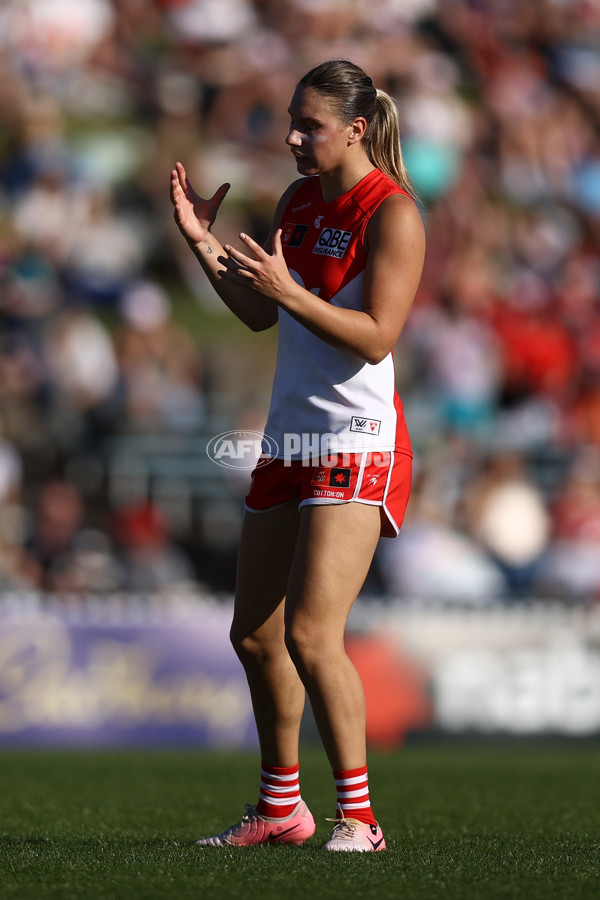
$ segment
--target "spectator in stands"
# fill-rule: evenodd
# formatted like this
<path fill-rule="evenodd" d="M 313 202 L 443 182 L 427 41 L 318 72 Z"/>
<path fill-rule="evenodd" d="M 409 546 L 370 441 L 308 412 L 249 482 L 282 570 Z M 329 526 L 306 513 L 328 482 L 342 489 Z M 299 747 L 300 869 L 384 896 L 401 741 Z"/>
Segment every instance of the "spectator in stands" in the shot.
<path fill-rule="evenodd" d="M 124 412 L 129 428 L 145 431 L 159 430 L 192 431 L 202 423 L 204 411 L 204 400 L 202 376 L 202 361 L 199 349 L 182 328 L 173 320 L 170 300 L 163 288 L 149 280 L 130 283 L 123 293 L 120 304 L 121 322 L 115 329 L 114 336 L 122 380 L 122 389 L 125 407 Z"/>
<path fill-rule="evenodd" d="M 179 589 L 189 588 L 194 579 L 192 568 L 186 556 L 178 550 L 171 541 L 167 520 L 155 504 L 141 503 L 117 510 L 114 516 L 111 530 L 121 568 L 120 588 L 138 594 L 157 594 L 165 593 L 171 596 Z"/>
<path fill-rule="evenodd" d="M 45 483 L 39 491 L 33 520 L 29 534 L 25 541 L 21 570 L 24 577 L 31 585 L 43 590 L 52 591 L 61 586 L 61 575 L 70 564 L 75 548 L 76 540 L 83 526 L 85 517 L 85 508 L 81 493 L 70 483 L 61 479 L 54 479 Z"/>
<path fill-rule="evenodd" d="M 464 498 L 464 511 L 465 523 L 470 534 L 486 551 L 505 577 L 510 594 L 515 598 L 526 598 L 535 588 L 550 537 L 550 519 L 548 510 L 540 489 L 528 472 L 524 458 L 513 452 L 499 452 L 486 461 L 482 471 L 467 483 Z"/>
<path fill-rule="evenodd" d="M 19 453 L 11 442 L 0 436 L 0 589 L 29 587 L 29 581 L 21 574 L 21 560 L 25 515 L 22 492 L 23 464 Z"/>
<path fill-rule="evenodd" d="M 566 595 L 582 601 L 600 600 L 600 452 L 596 446 L 589 446 L 582 449 L 575 455 L 567 477 L 552 505 L 552 542 L 547 562 L 542 573 L 543 582 L 552 596 Z"/>
<path fill-rule="evenodd" d="M 116 357 L 111 337 L 99 319 L 82 306 L 74 304 L 64 308 L 52 319 L 44 335 L 43 348 L 52 389 L 57 396 L 57 403 L 70 407 L 74 413 L 84 414 L 109 401 L 117 388 L 119 374 Z"/>

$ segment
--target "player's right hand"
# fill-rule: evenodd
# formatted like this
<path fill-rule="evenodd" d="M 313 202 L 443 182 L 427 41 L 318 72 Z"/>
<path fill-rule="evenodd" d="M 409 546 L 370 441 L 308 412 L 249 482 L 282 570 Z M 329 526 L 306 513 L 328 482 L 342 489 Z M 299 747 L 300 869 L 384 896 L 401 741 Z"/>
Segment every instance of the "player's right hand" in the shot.
<path fill-rule="evenodd" d="M 205 238 L 215 220 L 219 208 L 230 187 L 228 183 L 221 185 L 210 199 L 205 199 L 199 196 L 193 188 L 188 178 L 185 167 L 178 161 L 171 173 L 170 191 L 171 201 L 174 207 L 174 217 L 180 231 L 190 244 L 198 244 Z"/>

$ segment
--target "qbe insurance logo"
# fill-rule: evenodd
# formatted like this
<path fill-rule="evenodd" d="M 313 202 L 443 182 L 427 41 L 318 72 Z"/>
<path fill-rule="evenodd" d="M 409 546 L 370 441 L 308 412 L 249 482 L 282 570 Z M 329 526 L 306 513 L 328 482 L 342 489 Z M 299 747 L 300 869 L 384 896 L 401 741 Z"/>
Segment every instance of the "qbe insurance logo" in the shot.
<path fill-rule="evenodd" d="M 252 469 L 258 466 L 265 466 L 276 457 L 279 450 L 277 442 L 265 434 L 249 430 L 233 430 L 218 434 L 208 442 L 206 450 L 208 457 L 219 466 L 232 469 Z"/>

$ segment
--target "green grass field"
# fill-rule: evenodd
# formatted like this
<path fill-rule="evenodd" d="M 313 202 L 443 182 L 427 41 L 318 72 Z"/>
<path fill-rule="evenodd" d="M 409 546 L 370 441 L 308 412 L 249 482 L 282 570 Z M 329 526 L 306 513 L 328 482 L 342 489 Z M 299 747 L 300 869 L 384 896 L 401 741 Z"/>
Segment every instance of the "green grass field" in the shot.
<path fill-rule="evenodd" d="M 458 745 L 450 744 L 412 744 L 390 755 L 370 754 L 370 781 L 375 810 L 385 830 L 389 851 L 371 854 L 324 854 L 318 849 L 330 831 L 324 817 L 333 815 L 336 799 L 323 751 L 310 747 L 302 751 L 302 793 L 317 819 L 317 835 L 302 847 L 259 847 L 246 850 L 198 849 L 193 839 L 219 831 L 240 818 L 244 802 L 255 802 L 257 787 L 256 757 L 250 754 L 173 752 L 0 752 L 0 898 L 114 899 L 119 898 L 236 898 L 334 900 L 361 898 L 401 898 L 405 900 L 460 900 L 506 898 L 513 900 L 569 900 L 573 898 L 600 899 L 600 752 L 593 745 L 523 746 Z"/>

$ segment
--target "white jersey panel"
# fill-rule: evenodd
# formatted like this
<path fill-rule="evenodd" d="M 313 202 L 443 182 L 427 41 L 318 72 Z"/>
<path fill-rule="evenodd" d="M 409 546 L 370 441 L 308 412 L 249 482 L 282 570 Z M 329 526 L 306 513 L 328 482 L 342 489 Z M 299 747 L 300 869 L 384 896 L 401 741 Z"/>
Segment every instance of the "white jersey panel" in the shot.
<path fill-rule="evenodd" d="M 328 344 L 313 334 L 285 311 L 279 310 L 279 342 L 277 368 L 273 388 L 273 397 L 266 428 L 267 435 L 276 441 L 282 458 L 299 458 L 306 455 L 307 441 L 300 442 L 289 436 L 301 434 L 335 435 L 339 442 L 331 448 L 341 451 L 356 452 L 394 449 L 396 440 L 397 413 L 394 403 L 395 372 L 391 353 L 378 364 L 372 365 Z M 330 300 L 333 305 L 355 309 L 361 309 L 364 271 Z M 302 285 L 302 278 L 292 270 L 293 278 Z"/>

